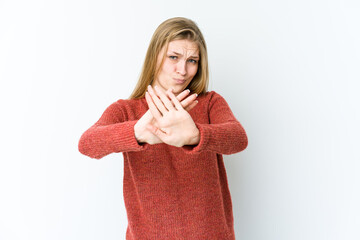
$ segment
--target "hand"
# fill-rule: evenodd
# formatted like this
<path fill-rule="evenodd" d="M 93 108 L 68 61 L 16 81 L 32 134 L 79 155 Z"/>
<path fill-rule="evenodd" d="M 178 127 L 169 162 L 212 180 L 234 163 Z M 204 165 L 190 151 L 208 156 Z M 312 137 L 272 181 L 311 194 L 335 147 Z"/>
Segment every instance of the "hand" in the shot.
<path fill-rule="evenodd" d="M 143 143 L 154 144 L 163 143 L 163 141 L 151 132 L 147 127 L 148 124 L 155 126 L 157 126 L 157 124 L 150 110 L 150 108 L 138 121 L 135 125 L 134 128 L 135 137 L 139 143 Z M 177 98 L 180 102 L 181 100 L 181 105 L 186 109 L 184 110 L 189 111 L 194 107 L 195 107 L 197 103 L 195 100 L 197 96 L 196 94 L 193 94 L 189 96 L 187 95 L 191 92 L 188 90 L 184 90 L 184 91 L 179 94 L 178 94 Z M 188 96 L 184 101 L 183 99 L 187 96 Z"/>
<path fill-rule="evenodd" d="M 172 92 L 172 89 L 168 90 L 165 94 L 155 86 L 155 92 L 150 85 L 145 95 L 145 97 L 149 107 L 149 109 L 156 121 L 148 124 L 147 128 L 162 141 L 167 144 L 179 147 L 186 145 L 191 145 L 198 144 L 200 139 L 199 136 L 199 131 L 189 113 L 185 110 L 180 102 Z M 170 97 L 171 101 L 167 98 Z"/>

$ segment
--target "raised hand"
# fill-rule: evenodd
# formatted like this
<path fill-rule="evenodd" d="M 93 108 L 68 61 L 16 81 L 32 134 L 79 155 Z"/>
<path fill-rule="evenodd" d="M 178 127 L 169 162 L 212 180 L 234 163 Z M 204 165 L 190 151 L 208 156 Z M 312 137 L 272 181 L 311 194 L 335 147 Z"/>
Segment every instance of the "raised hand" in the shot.
<path fill-rule="evenodd" d="M 156 126 L 157 128 L 157 124 L 150 110 L 150 108 L 138 121 L 135 125 L 134 127 L 135 137 L 139 143 L 143 143 L 154 144 L 163 143 L 163 141 L 149 130 L 147 127 L 149 125 Z M 176 97 L 178 101 L 182 101 L 181 102 L 182 107 L 187 111 L 190 111 L 192 108 L 196 106 L 197 102 L 195 100 L 197 96 L 194 94 L 188 96 L 190 92 L 189 90 L 185 90 L 182 92 Z"/>
<path fill-rule="evenodd" d="M 182 105 L 170 89 L 165 94 L 155 86 L 155 92 L 151 86 L 149 86 L 145 96 L 150 111 L 157 122 L 152 122 L 147 125 L 147 128 L 162 141 L 167 144 L 179 147 L 186 145 L 193 145 L 199 143 L 199 131 L 189 113 L 184 109 Z"/>

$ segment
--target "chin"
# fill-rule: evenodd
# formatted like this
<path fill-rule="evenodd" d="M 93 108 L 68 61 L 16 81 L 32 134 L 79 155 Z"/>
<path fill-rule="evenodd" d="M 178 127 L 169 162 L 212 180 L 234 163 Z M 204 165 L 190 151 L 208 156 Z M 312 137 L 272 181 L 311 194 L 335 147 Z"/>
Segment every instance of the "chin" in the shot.
<path fill-rule="evenodd" d="M 180 88 L 175 86 L 174 88 L 173 86 L 173 93 L 177 95 L 177 94 L 181 93 L 184 89 L 180 87 Z"/>

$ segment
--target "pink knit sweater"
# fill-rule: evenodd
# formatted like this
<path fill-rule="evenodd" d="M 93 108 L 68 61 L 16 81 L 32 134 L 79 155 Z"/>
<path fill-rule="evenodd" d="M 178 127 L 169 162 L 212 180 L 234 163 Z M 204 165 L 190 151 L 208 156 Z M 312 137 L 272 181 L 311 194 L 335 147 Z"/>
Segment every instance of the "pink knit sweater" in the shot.
<path fill-rule="evenodd" d="M 123 192 L 128 221 L 126 236 L 127 240 L 193 239 L 226 240 L 235 239 L 233 220 L 232 203 L 222 154 L 233 154 L 244 150 L 248 143 L 246 132 L 234 116 L 225 99 L 216 92 L 212 91 L 196 98 L 200 102 L 189 112 L 200 132 L 200 143 L 195 146 L 174 147 L 164 143 L 152 145 L 148 144 L 138 144 L 134 136 L 134 125 L 148 109 L 145 98 L 134 100 L 119 100 L 110 105 L 95 124 L 82 134 L 78 146 L 81 153 L 93 158 L 99 159 L 109 154 L 123 152 L 124 166 Z"/>

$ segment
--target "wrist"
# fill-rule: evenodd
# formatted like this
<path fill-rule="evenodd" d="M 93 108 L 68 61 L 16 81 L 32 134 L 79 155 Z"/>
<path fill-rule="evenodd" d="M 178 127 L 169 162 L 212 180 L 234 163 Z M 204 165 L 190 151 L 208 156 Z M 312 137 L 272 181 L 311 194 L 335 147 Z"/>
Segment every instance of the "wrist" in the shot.
<path fill-rule="evenodd" d="M 134 136 L 137 141 L 140 145 L 141 142 L 142 144 L 143 142 L 140 137 L 138 132 L 137 123 L 134 125 Z"/>
<path fill-rule="evenodd" d="M 200 132 L 198 128 L 195 128 L 195 129 L 192 135 L 189 140 L 189 143 L 186 145 L 195 145 L 199 144 L 200 140 Z"/>

